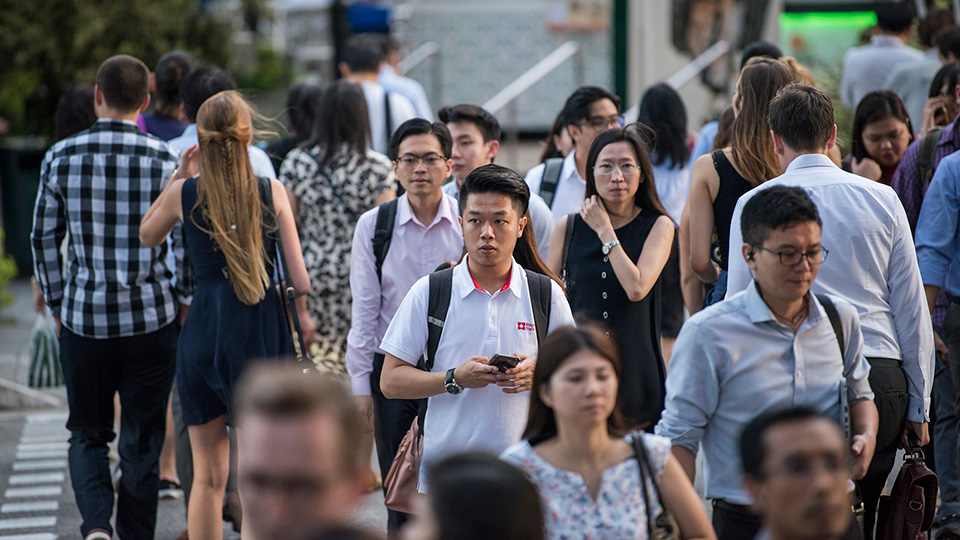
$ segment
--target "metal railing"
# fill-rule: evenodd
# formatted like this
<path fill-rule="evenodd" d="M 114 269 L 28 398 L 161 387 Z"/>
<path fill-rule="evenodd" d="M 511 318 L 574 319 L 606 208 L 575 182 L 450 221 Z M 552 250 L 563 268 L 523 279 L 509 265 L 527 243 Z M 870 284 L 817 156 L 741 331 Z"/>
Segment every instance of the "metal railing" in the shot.
<path fill-rule="evenodd" d="M 440 52 L 441 48 L 439 44 L 433 41 L 424 43 L 405 57 L 397 64 L 401 75 L 405 74 L 422 63 L 428 60 L 431 62 L 430 68 L 431 88 L 431 100 L 434 107 L 443 104 L 443 92 L 441 72 L 441 57 Z"/>
<path fill-rule="evenodd" d="M 507 114 L 506 131 L 511 153 L 510 159 L 515 163 L 517 159 L 517 144 L 519 140 L 519 125 L 517 111 L 516 100 L 529 89 L 568 60 L 574 57 L 574 72 L 575 84 L 578 88 L 584 84 L 584 60 L 581 46 L 576 41 L 568 41 L 556 49 L 525 72 L 482 105 L 485 110 L 495 115 L 505 109 Z"/>
<path fill-rule="evenodd" d="M 692 80 L 709 65 L 722 56 L 728 53 L 730 48 L 728 42 L 724 41 L 718 41 L 703 52 L 665 81 L 666 84 L 677 90 L 678 90 Z M 634 122 L 638 118 L 639 112 L 639 104 L 636 104 L 624 113 L 624 118 L 627 123 Z"/>

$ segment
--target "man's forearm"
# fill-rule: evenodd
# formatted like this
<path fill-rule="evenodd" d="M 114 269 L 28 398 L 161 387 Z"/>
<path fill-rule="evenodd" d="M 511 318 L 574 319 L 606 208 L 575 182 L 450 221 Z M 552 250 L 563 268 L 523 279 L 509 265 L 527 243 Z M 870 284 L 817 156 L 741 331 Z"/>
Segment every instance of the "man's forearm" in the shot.
<path fill-rule="evenodd" d="M 924 284 L 924 289 L 928 307 L 929 311 L 932 316 L 936 303 L 936 301 L 940 293 L 941 287 L 934 285 Z"/>
<path fill-rule="evenodd" d="M 695 482 L 696 470 L 696 455 L 684 446 L 672 446 L 671 451 L 672 454 L 688 477 L 691 483 Z"/>
<path fill-rule="evenodd" d="M 445 392 L 445 382 L 446 374 L 442 372 L 426 372 L 392 355 L 386 354 L 380 382 L 383 395 L 389 399 L 419 399 L 431 397 Z"/>

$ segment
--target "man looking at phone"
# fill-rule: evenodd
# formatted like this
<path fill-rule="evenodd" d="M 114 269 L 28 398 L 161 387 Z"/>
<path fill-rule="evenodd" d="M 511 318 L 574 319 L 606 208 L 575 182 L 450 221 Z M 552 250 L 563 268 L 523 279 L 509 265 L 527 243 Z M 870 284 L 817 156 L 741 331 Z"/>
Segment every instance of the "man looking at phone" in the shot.
<path fill-rule="evenodd" d="M 386 354 L 380 383 L 386 398 L 429 399 L 424 425 L 424 450 L 418 490 L 426 493 L 427 481 L 424 474 L 431 464 L 452 453 L 468 450 L 482 450 L 497 454 L 519 441 L 526 421 L 529 398 L 525 393 L 531 386 L 538 343 L 527 273 L 512 258 L 513 251 L 527 224 L 524 217 L 531 192 L 521 177 L 512 170 L 493 164 L 480 167 L 469 174 L 461 187 L 460 222 L 468 256 L 453 269 L 450 302 L 431 371 L 417 369 L 418 360 L 427 351 L 428 333 L 429 278 L 421 278 L 404 298 L 380 345 Z M 550 281 L 551 298 L 547 331 L 575 323 L 560 285 Z M 496 354 L 516 356 L 521 362 L 502 373 L 490 361 Z"/>

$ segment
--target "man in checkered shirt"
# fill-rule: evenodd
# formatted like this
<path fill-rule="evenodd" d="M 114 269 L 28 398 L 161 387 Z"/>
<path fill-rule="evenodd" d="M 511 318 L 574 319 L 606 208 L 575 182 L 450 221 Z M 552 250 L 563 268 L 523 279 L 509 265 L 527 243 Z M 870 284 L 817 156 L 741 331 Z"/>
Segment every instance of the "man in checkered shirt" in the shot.
<path fill-rule="evenodd" d="M 140 60 L 129 56 L 114 56 L 104 61 L 96 77 L 95 108 L 99 119 L 91 128 L 54 145 L 44 157 L 36 205 L 32 239 L 36 276 L 60 333 L 60 352 L 70 411 L 67 428 L 71 431 L 69 465 L 76 501 L 83 520 L 80 531 L 86 539 L 111 539 L 113 532 L 110 521 L 114 496 L 106 444 L 113 440 L 113 395 L 119 391 L 121 405 L 120 472 L 116 531 L 121 539 L 151 540 L 154 536 L 159 482 L 158 460 L 164 436 L 166 406 L 175 369 L 178 303 L 174 287 L 174 273 L 168 262 L 168 243 L 152 249 L 140 245 L 138 234 L 140 220 L 176 169 L 177 159 L 171 148 L 159 139 L 139 132 L 134 121 L 149 104 L 148 69 Z M 67 235 L 66 266 L 61 263 L 60 246 Z"/>

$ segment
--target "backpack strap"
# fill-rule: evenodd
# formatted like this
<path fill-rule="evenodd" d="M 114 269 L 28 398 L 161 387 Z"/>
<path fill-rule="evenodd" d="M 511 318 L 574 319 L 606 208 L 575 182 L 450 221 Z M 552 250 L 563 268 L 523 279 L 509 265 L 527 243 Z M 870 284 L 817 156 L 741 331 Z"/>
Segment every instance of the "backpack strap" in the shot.
<path fill-rule="evenodd" d="M 436 353 L 449 307 L 451 297 L 453 273 L 453 267 L 429 274 L 429 298 L 427 318 L 428 329 L 427 353 L 424 359 L 423 365 L 424 371 L 431 371 L 434 363 Z"/>
<path fill-rule="evenodd" d="M 569 213 L 566 217 L 565 231 L 562 250 L 561 279 L 568 288 L 570 285 L 568 270 L 567 261 L 575 223 L 576 213 Z"/>
<path fill-rule="evenodd" d="M 526 269 L 526 273 L 530 297 L 538 343 L 543 343 L 549 326 L 552 298 L 552 280 L 548 277 L 542 274 Z"/>
<path fill-rule="evenodd" d="M 815 294 L 816 297 L 823 307 L 833 328 L 835 334 L 840 348 L 841 358 L 843 358 L 845 351 L 845 345 L 844 334 L 838 311 L 834 303 L 828 296 L 821 294 Z"/>
<path fill-rule="evenodd" d="M 942 127 L 937 127 L 930 130 L 921 140 L 919 149 L 917 165 L 918 177 L 920 181 L 920 191 L 921 197 L 925 192 L 927 187 L 934 174 L 935 169 L 934 164 L 935 157 L 941 133 L 943 129 Z"/>
<path fill-rule="evenodd" d="M 564 158 L 557 157 L 547 159 L 544 163 L 544 167 L 539 190 L 539 194 L 551 209 L 559 182 Z"/>
<path fill-rule="evenodd" d="M 386 137 L 389 147 L 389 142 L 393 132 L 392 118 L 390 100 L 390 93 L 385 90 L 384 93 L 385 126 L 386 130 Z"/>
<path fill-rule="evenodd" d="M 376 269 L 378 278 L 378 282 L 382 281 L 382 268 L 391 242 L 395 219 L 397 211 L 397 198 L 379 205 L 373 240 L 373 251 L 375 258 Z"/>

